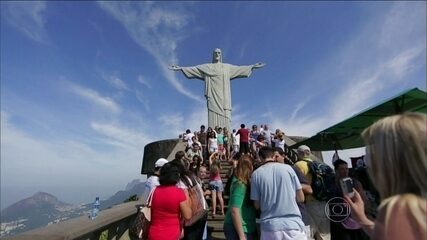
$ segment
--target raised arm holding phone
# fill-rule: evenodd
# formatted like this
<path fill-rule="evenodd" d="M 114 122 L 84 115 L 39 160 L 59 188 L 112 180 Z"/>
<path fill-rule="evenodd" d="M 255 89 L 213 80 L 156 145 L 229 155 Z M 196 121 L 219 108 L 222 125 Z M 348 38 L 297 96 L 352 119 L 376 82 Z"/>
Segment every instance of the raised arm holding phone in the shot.
<path fill-rule="evenodd" d="M 401 240 L 399 239 L 411 240 L 426 239 L 427 229 L 426 217 L 427 213 L 427 182 L 424 178 L 427 174 L 427 115 L 422 113 L 406 113 L 398 115 L 391 116 L 376 122 L 362 133 L 366 146 L 368 160 L 367 167 L 374 184 L 378 190 L 382 201 L 378 209 L 378 215 L 375 221 L 368 219 L 364 212 L 364 202 L 359 192 L 355 188 L 353 197 L 344 195 L 345 200 L 350 204 L 352 217 L 362 225 L 364 230 L 374 239 Z"/>

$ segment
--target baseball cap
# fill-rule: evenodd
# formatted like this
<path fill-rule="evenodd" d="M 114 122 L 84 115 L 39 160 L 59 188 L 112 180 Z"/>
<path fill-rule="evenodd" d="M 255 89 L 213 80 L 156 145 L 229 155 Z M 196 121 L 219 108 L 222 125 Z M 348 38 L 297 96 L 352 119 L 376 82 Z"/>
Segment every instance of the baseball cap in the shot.
<path fill-rule="evenodd" d="M 302 145 L 298 147 L 297 151 L 300 152 L 305 152 L 306 151 L 311 152 L 311 151 L 309 147 L 305 145 Z"/>
<path fill-rule="evenodd" d="M 165 158 L 162 158 L 158 159 L 155 163 L 155 168 L 163 167 L 164 164 L 168 163 L 168 160 L 164 159 Z"/>

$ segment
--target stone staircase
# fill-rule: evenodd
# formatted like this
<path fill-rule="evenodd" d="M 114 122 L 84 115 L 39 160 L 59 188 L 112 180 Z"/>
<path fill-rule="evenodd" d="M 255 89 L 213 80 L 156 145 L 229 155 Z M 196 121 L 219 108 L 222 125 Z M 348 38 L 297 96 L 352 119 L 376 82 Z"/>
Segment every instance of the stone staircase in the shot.
<path fill-rule="evenodd" d="M 217 213 L 214 218 L 213 216 L 212 218 L 212 207 L 211 198 L 207 199 L 210 211 L 208 217 L 208 232 L 209 238 L 207 239 L 216 240 L 222 240 L 226 239 L 223 230 L 224 216 L 217 214 L 221 211 L 220 210 L 219 202 L 217 200 Z M 223 161 L 225 162 L 221 162 L 222 169 L 221 170 L 221 176 L 224 186 L 225 186 L 227 182 L 227 178 L 226 176 L 231 167 L 230 163 Z M 224 215 L 227 211 L 228 207 L 228 201 L 229 197 L 224 195 L 223 194 L 224 202 Z M 209 179 L 207 178 L 203 180 L 206 188 L 208 189 L 208 187 Z"/>

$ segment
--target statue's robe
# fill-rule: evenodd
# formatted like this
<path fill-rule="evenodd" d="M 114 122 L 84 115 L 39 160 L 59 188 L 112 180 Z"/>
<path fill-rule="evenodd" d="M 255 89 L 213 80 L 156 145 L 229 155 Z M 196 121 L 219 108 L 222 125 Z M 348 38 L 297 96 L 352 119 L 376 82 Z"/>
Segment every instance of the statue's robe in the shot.
<path fill-rule="evenodd" d="M 224 127 L 230 130 L 231 124 L 231 113 L 232 109 L 231 104 L 231 95 L 230 82 L 232 79 L 244 77 L 249 77 L 252 71 L 253 65 L 245 66 L 236 66 L 229 64 L 219 62 L 217 63 L 211 63 L 199 65 L 191 67 L 182 67 L 182 71 L 187 78 L 195 78 L 204 80 L 205 84 L 205 96 L 207 100 L 208 116 L 208 126 L 213 128 L 217 126 Z"/>

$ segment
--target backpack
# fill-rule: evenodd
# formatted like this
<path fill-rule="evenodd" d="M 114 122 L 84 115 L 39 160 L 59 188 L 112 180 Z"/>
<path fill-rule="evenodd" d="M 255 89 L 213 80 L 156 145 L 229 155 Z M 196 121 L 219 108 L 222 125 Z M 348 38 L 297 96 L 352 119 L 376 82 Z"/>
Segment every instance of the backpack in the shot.
<path fill-rule="evenodd" d="M 317 161 L 312 161 L 302 160 L 307 162 L 309 170 L 312 175 L 312 180 L 311 185 L 313 192 L 313 197 L 320 201 L 327 201 L 333 197 L 333 191 L 335 184 L 335 175 L 334 171 L 330 166 L 325 163 Z"/>

